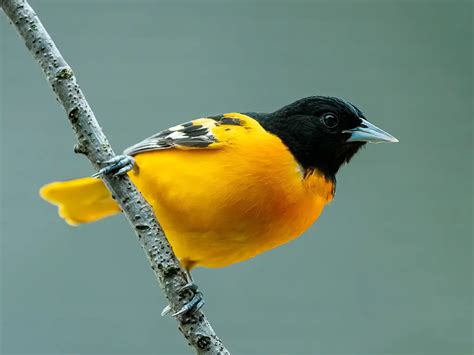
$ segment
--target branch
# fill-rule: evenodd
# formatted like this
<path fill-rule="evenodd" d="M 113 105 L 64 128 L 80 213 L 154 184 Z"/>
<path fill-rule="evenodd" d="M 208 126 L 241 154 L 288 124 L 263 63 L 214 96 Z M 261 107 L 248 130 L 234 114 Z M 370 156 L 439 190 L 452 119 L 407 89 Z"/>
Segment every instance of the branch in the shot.
<path fill-rule="evenodd" d="M 29 50 L 40 65 L 59 101 L 64 108 L 77 137 L 78 143 L 75 147 L 75 151 L 86 155 L 96 170 L 101 167 L 101 163 L 116 156 L 98 123 L 76 80 L 73 72 L 62 56 L 30 5 L 24 0 L 0 0 L 0 5 L 16 28 Z M 189 299 L 180 296 L 178 290 L 186 284 L 186 273 L 175 256 L 167 239 L 150 206 L 127 176 L 117 177 L 103 176 L 104 182 L 123 211 L 135 231 L 161 287 L 173 311 L 179 310 Z M 212 328 L 202 311 L 198 311 L 190 315 L 177 316 L 178 327 L 189 343 L 194 348 L 198 354 L 230 354 Z"/>

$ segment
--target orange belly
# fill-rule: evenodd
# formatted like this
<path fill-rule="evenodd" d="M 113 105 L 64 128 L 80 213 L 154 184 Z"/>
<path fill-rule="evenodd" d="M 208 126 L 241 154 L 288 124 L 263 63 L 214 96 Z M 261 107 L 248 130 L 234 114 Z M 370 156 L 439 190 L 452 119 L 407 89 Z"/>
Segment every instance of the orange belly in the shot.
<path fill-rule="evenodd" d="M 247 259 L 296 238 L 311 226 L 333 196 L 333 184 L 317 172 L 304 177 L 294 158 L 277 137 L 267 134 L 258 141 L 241 139 L 238 144 L 219 149 L 189 150 L 172 149 L 138 154 L 135 158 L 139 171 L 129 175 L 153 207 L 178 258 L 189 268 L 194 266 L 221 267 Z"/>

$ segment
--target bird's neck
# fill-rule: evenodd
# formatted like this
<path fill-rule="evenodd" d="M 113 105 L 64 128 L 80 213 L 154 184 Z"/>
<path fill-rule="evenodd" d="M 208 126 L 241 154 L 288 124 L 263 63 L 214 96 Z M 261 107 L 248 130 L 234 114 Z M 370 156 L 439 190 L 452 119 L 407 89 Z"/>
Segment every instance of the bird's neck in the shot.
<path fill-rule="evenodd" d="M 340 167 L 345 161 L 345 156 L 337 156 L 329 149 L 325 149 L 319 145 L 319 141 L 303 128 L 296 125 L 286 117 L 279 117 L 276 113 L 247 113 L 245 114 L 257 120 L 264 129 L 280 138 L 285 145 L 287 147 L 303 170 L 304 176 L 309 176 L 315 172 L 322 174 L 327 180 L 335 183 L 336 179 L 336 174 Z"/>

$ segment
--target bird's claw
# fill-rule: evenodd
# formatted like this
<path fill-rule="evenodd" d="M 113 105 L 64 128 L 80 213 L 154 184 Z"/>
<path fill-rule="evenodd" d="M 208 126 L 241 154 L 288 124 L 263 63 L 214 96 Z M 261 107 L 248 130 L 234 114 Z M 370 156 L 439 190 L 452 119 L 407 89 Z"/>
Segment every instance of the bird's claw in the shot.
<path fill-rule="evenodd" d="M 195 312 L 204 306 L 205 303 L 203 299 L 202 294 L 198 289 L 197 285 L 192 282 L 189 282 L 178 290 L 179 295 L 180 294 L 186 291 L 190 291 L 193 295 L 190 301 L 189 301 L 181 307 L 181 309 L 171 315 L 172 317 L 176 317 L 186 313 Z M 171 308 L 168 304 L 163 310 L 161 314 L 163 316 L 167 315 L 171 313 Z"/>
<path fill-rule="evenodd" d="M 135 161 L 134 158 L 128 155 L 118 155 L 113 158 L 104 162 L 106 166 L 102 168 L 96 173 L 91 176 L 94 177 L 98 177 L 106 175 L 121 176 L 125 174 L 129 171 L 133 169 L 135 165 Z"/>

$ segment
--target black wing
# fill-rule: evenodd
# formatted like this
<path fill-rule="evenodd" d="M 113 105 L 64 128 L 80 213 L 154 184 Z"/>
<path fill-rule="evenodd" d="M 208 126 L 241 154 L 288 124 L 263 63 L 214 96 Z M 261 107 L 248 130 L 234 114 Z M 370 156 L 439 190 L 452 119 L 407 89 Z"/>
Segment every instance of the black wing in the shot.
<path fill-rule="evenodd" d="M 166 149 L 175 148 L 187 149 L 204 148 L 219 148 L 219 141 L 213 133 L 213 129 L 218 126 L 225 125 L 242 125 L 244 121 L 238 118 L 228 117 L 221 114 L 221 116 L 202 118 L 187 122 L 162 131 L 126 149 L 123 154 L 132 156 L 142 152 Z"/>

